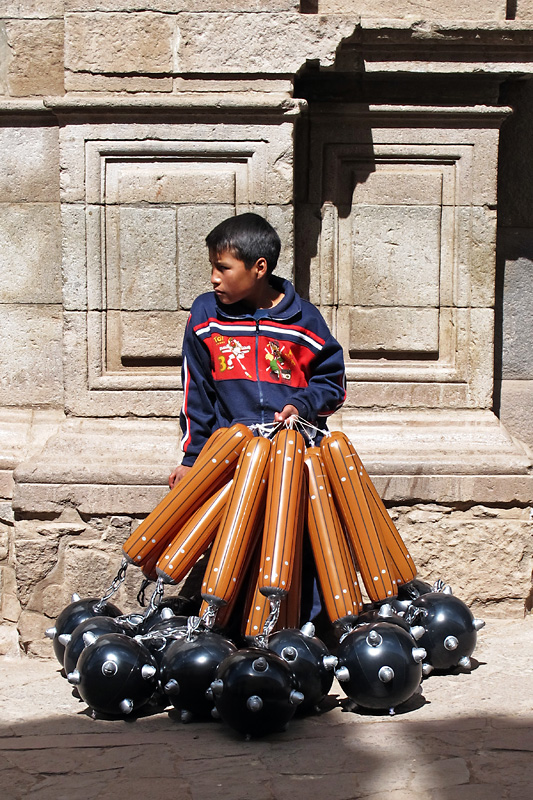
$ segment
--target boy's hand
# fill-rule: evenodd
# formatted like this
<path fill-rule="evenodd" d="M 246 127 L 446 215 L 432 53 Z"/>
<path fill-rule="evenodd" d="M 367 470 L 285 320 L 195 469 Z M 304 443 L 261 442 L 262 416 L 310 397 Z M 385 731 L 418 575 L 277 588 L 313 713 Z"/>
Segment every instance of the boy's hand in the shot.
<path fill-rule="evenodd" d="M 191 467 L 183 465 L 179 465 L 170 475 L 168 481 L 169 486 L 171 489 L 181 480 L 186 476 Z"/>
<path fill-rule="evenodd" d="M 276 412 L 274 418 L 274 422 L 284 422 L 293 416 L 297 417 L 299 414 L 298 410 L 293 404 L 287 404 L 280 412 Z"/>

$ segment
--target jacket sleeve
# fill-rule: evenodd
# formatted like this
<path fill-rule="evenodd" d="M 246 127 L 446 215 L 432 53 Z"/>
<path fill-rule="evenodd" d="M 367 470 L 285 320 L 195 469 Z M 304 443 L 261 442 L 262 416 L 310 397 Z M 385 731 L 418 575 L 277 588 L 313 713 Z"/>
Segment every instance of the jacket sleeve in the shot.
<path fill-rule="evenodd" d="M 328 330 L 322 350 L 313 359 L 310 365 L 310 373 L 307 387 L 296 392 L 291 402 L 298 410 L 302 417 L 312 423 L 316 422 L 317 418 L 329 416 L 341 407 L 346 398 L 346 383 L 344 358 L 341 346 Z"/>
<path fill-rule="evenodd" d="M 216 426 L 215 399 L 215 392 L 208 349 L 195 334 L 192 319 L 190 314 L 186 327 L 183 343 L 183 356 L 182 377 L 184 397 L 180 417 L 180 423 L 182 431 L 182 448 L 183 452 L 182 465 L 192 466 L 203 446 Z"/>

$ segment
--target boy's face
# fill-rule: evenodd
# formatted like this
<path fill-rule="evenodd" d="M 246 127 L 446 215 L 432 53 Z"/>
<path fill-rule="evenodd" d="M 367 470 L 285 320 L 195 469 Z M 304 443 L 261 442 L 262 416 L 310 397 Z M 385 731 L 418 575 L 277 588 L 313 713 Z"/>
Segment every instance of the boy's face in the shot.
<path fill-rule="evenodd" d="M 247 268 L 244 262 L 239 259 L 230 251 L 226 250 L 220 253 L 209 251 L 209 258 L 211 265 L 211 282 L 215 293 L 219 301 L 224 304 L 230 304 L 245 301 L 252 305 L 256 305 L 260 300 L 267 273 L 266 259 L 260 258 L 251 268 Z"/>

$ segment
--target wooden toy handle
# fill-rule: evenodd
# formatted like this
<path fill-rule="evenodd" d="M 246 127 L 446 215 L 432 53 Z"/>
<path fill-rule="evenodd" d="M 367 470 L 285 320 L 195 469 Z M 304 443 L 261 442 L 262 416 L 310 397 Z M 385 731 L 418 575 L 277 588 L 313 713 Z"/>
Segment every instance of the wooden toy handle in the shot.
<path fill-rule="evenodd" d="M 236 424 L 218 434 L 212 446 L 206 443 L 207 452 L 202 451 L 197 461 L 186 476 L 181 480 L 174 487 L 129 537 L 123 547 L 124 556 L 132 563 L 141 567 L 145 564 L 154 548 L 162 550 L 175 535 L 179 529 L 200 506 L 231 477 L 240 454 L 246 444 L 252 437 L 251 431 L 243 424 Z"/>

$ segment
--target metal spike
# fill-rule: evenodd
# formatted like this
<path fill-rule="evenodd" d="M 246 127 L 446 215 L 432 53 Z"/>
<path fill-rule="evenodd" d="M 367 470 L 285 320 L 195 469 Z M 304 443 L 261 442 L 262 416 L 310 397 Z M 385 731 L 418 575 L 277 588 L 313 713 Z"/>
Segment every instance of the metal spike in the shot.
<path fill-rule="evenodd" d="M 175 615 L 173 611 L 170 607 L 164 607 L 161 612 L 161 619 L 166 621 L 167 620 L 173 618 Z"/>
<path fill-rule="evenodd" d="M 473 626 L 476 631 L 478 631 L 486 625 L 485 621 L 479 618 L 474 618 L 473 621 Z"/>
<path fill-rule="evenodd" d="M 205 692 L 204 694 L 207 700 L 214 702 L 214 695 L 213 691 L 210 686 Z"/>
<path fill-rule="evenodd" d="M 141 675 L 144 680 L 148 680 L 152 678 L 156 674 L 157 670 L 155 666 L 148 664 L 144 664 L 141 669 Z"/>
<path fill-rule="evenodd" d="M 390 666 L 385 665 L 380 668 L 378 672 L 378 676 L 381 682 L 386 683 L 390 682 L 395 676 L 394 671 Z"/>
<path fill-rule="evenodd" d="M 371 646 L 374 647 L 380 646 L 383 641 L 381 635 L 377 631 L 373 629 L 368 634 L 366 638 L 367 643 Z"/>
<path fill-rule="evenodd" d="M 304 699 L 304 694 L 301 692 L 296 690 L 292 690 L 289 697 L 289 700 L 292 705 L 298 705 L 302 703 Z"/>
<path fill-rule="evenodd" d="M 65 647 L 68 645 L 72 637 L 73 636 L 69 633 L 63 633 L 58 636 L 58 639 L 59 643 Z"/>
<path fill-rule="evenodd" d="M 263 703 L 262 698 L 256 695 L 253 695 L 247 698 L 246 705 L 250 711 L 255 713 L 260 711 L 263 707 Z"/>
<path fill-rule="evenodd" d="M 468 656 L 464 656 L 458 661 L 458 665 L 464 669 L 470 670 L 472 665 L 471 666 L 471 661 L 469 657 Z"/>
<path fill-rule="evenodd" d="M 219 697 L 222 694 L 224 686 L 222 679 L 216 679 L 211 683 L 210 687 L 215 697 Z"/>
<path fill-rule="evenodd" d="M 390 716 L 394 716 L 395 714 L 395 709 L 394 707 L 390 707 L 389 710 L 389 714 Z"/>
<path fill-rule="evenodd" d="M 434 669 L 432 665 L 426 662 L 422 664 L 422 673 L 424 677 L 427 677 L 433 672 L 433 668 Z"/>
<path fill-rule="evenodd" d="M 70 684 L 75 685 L 79 685 L 81 681 L 81 676 L 80 672 L 76 669 L 67 675 L 67 679 Z"/>
<path fill-rule="evenodd" d="M 342 666 L 335 670 L 335 676 L 338 681 L 343 682 L 350 680 L 350 674 L 348 669 L 346 666 Z"/>
<path fill-rule="evenodd" d="M 116 662 L 111 660 L 107 660 L 102 664 L 101 671 L 104 676 L 108 677 L 112 677 L 116 674 L 118 670 L 118 666 Z"/>
<path fill-rule="evenodd" d="M 71 602 L 78 602 L 80 599 L 81 601 L 81 596 L 79 594 L 75 593 L 74 592 L 71 596 Z"/>
<path fill-rule="evenodd" d="M 388 617 L 392 616 L 394 612 L 393 611 L 392 605 L 388 603 L 384 603 L 379 609 L 378 614 L 379 617 Z"/>
<path fill-rule="evenodd" d="M 95 642 L 98 638 L 98 636 L 91 631 L 87 631 L 83 633 L 82 637 L 85 647 L 89 646 Z"/>
<path fill-rule="evenodd" d="M 183 709 L 182 709 L 180 713 L 180 718 L 182 723 L 186 724 L 192 722 L 194 718 L 193 713 L 187 710 Z"/>
<path fill-rule="evenodd" d="M 131 713 L 133 709 L 133 705 L 134 705 L 132 700 L 128 698 L 125 698 L 120 702 L 119 707 L 122 713 L 126 715 Z"/>
<path fill-rule="evenodd" d="M 218 710 L 219 709 L 213 708 L 210 713 L 211 713 L 211 717 L 216 720 L 219 720 L 220 718 L 220 714 Z"/>
<path fill-rule="evenodd" d="M 180 690 L 180 686 L 176 679 L 171 678 L 163 687 L 165 693 L 170 694 L 179 694 Z"/>
<path fill-rule="evenodd" d="M 450 585 L 446 584 L 443 588 L 442 591 L 444 594 L 453 595 L 453 591 Z"/>
<path fill-rule="evenodd" d="M 459 643 L 457 637 L 453 636 L 454 635 L 450 635 L 445 638 L 443 643 L 446 650 L 451 651 L 457 649 Z"/>
<path fill-rule="evenodd" d="M 424 648 L 420 647 L 413 647 L 412 650 L 412 657 L 416 663 L 421 663 L 426 656 L 427 656 L 427 652 Z"/>
<path fill-rule="evenodd" d="M 57 632 L 57 630 L 55 626 L 54 626 L 45 630 L 45 636 L 53 640 L 56 636 Z"/>
<path fill-rule="evenodd" d="M 426 632 L 426 629 L 422 626 L 420 625 L 410 626 L 410 633 L 413 638 L 416 641 L 422 637 Z"/>
<path fill-rule="evenodd" d="M 328 670 L 335 669 L 338 663 L 338 658 L 335 656 L 330 654 L 323 657 L 322 662 L 325 669 Z"/>
<path fill-rule="evenodd" d="M 280 654 L 283 659 L 288 662 L 292 662 L 297 659 L 298 653 L 295 647 L 291 646 L 287 646 L 282 649 Z"/>
<path fill-rule="evenodd" d="M 257 672 L 265 672 L 268 668 L 268 663 L 266 659 L 262 656 L 260 656 L 252 662 L 252 668 Z"/>
<path fill-rule="evenodd" d="M 316 630 L 314 624 L 311 622 L 307 622 L 302 626 L 300 630 L 303 635 L 309 637 L 313 637 L 315 636 L 315 632 Z"/>

